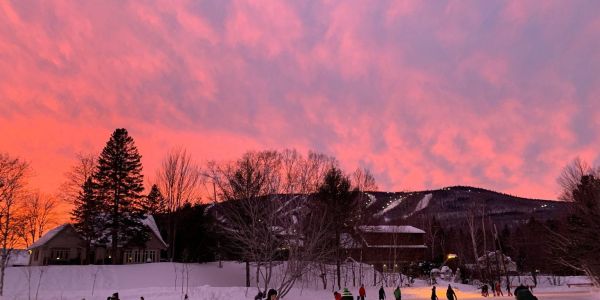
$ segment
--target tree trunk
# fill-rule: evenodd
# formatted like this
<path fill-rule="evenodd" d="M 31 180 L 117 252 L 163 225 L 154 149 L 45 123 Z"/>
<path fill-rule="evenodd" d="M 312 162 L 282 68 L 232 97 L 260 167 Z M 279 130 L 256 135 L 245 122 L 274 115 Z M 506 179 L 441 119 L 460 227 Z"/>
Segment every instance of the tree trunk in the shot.
<path fill-rule="evenodd" d="M 111 260 L 111 264 L 116 265 L 114 264 L 119 264 L 120 261 L 118 253 L 118 243 L 119 211 L 118 213 L 119 200 L 118 196 L 115 196 L 114 202 L 113 213 L 113 225 L 111 229 L 112 245 L 111 249 L 112 251 Z M 116 194 L 118 193 L 118 189 L 115 193 Z"/>
<path fill-rule="evenodd" d="M 340 232 L 336 230 L 336 269 L 337 281 L 338 289 L 341 289 L 341 262 L 340 243 Z"/>
<path fill-rule="evenodd" d="M 7 265 L 8 255 L 8 251 L 5 247 L 0 251 L 2 251 L 0 265 L 0 296 L 3 296 L 4 280 L 5 274 L 5 270 Z"/>
<path fill-rule="evenodd" d="M 246 261 L 246 267 L 245 265 L 246 271 L 246 287 L 250 287 L 250 265 L 249 261 Z"/>

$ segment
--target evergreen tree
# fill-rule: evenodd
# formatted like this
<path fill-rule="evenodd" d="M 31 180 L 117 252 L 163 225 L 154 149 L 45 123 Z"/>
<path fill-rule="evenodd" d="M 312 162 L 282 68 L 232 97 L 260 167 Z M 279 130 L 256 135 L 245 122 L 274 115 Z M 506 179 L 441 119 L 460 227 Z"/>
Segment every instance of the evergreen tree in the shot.
<path fill-rule="evenodd" d="M 357 199 L 356 192 L 351 189 L 351 184 L 349 178 L 343 174 L 341 170 L 333 166 L 327 173 L 322 184 L 318 189 L 317 196 L 318 209 L 322 209 L 325 213 L 326 217 L 329 222 L 330 230 L 333 240 L 333 245 L 336 249 L 335 253 L 337 280 L 338 288 L 341 288 L 340 276 L 341 278 L 341 244 L 340 237 L 343 232 L 353 227 L 358 220 L 358 215 L 359 205 Z"/>
<path fill-rule="evenodd" d="M 167 212 L 166 211 L 166 206 L 165 199 L 155 183 L 151 188 L 151 189 L 148 195 L 144 197 L 141 205 L 142 210 L 148 214 L 155 215 Z"/>
<path fill-rule="evenodd" d="M 94 242 L 98 242 L 102 234 L 103 221 L 101 209 L 101 205 L 94 193 L 94 185 L 92 179 L 88 178 L 84 183 L 78 196 L 75 200 L 75 208 L 71 213 L 74 223 L 73 225 L 76 230 L 86 242 L 87 257 L 88 263 L 93 263 L 92 247 Z"/>
<path fill-rule="evenodd" d="M 135 145 L 133 138 L 129 136 L 127 130 L 121 128 L 114 131 L 98 159 L 98 166 L 93 178 L 97 189 L 96 194 L 102 203 L 103 213 L 105 217 L 105 237 L 111 241 L 112 261 L 115 264 L 121 263 L 121 255 L 118 248 L 128 245 L 141 245 L 149 238 L 142 221 L 144 214 L 140 204 L 143 190 L 143 181 L 141 157 Z"/>

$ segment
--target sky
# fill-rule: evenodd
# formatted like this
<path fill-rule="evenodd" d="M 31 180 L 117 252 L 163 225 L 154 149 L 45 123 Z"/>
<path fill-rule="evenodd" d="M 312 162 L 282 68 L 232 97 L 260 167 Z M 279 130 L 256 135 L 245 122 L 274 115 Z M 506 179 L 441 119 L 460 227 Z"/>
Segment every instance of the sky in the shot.
<path fill-rule="evenodd" d="M 555 199 L 560 191 L 556 179 L 564 166 L 576 157 L 600 164 L 600 1 L 234 1 L 154 1 L 34 1 L 0 1 L 0 151 L 28 160 L 34 172 L 30 183 L 44 192 L 55 192 L 78 153 L 99 152 L 115 128 L 127 127 L 142 154 L 146 179 L 152 181 L 163 155 L 174 147 L 186 147 L 198 161 L 235 159 L 247 150 L 295 148 L 303 152 L 311 150 L 335 156 L 346 171 L 361 167 L 371 168 L 382 191 L 431 189 L 454 185 L 472 185 L 527 197 Z"/>

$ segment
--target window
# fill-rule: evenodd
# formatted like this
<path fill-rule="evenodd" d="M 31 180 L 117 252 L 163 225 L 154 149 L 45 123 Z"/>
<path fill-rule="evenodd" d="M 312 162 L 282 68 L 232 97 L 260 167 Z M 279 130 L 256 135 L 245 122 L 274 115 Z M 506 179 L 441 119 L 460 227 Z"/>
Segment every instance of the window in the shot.
<path fill-rule="evenodd" d="M 39 252 L 41 252 L 37 249 L 35 249 L 34 252 L 34 261 L 38 261 L 39 257 Z"/>
<path fill-rule="evenodd" d="M 136 263 L 158 262 L 157 255 L 157 251 L 155 250 L 141 250 L 135 249 L 133 250 L 128 250 L 124 251 L 124 262 L 129 264 Z"/>
<path fill-rule="evenodd" d="M 68 248 L 52 248 L 51 255 L 52 253 L 51 259 L 56 260 L 67 260 L 69 259 L 70 249 Z"/>

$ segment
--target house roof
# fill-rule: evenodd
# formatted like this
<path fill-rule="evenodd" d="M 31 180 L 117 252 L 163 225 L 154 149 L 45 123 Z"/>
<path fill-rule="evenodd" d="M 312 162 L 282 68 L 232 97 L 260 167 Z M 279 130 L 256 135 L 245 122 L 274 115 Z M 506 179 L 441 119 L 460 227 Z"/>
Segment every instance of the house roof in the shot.
<path fill-rule="evenodd" d="M 378 225 L 376 226 L 359 226 L 359 230 L 363 232 L 374 233 L 406 233 L 421 234 L 426 232 L 413 226 L 406 226 L 384 225 Z"/>
<path fill-rule="evenodd" d="M 168 247 L 168 246 L 162 238 L 162 237 L 159 230 L 154 218 L 152 215 L 146 215 L 146 218 L 142 219 L 142 223 L 150 228 L 151 230 L 159 241 L 166 247 Z"/>
<path fill-rule="evenodd" d="M 31 250 L 45 245 L 57 235 L 68 227 L 73 225 L 69 223 L 65 223 L 49 231 L 31 245 L 27 250 Z M 155 220 L 152 215 L 146 215 L 146 218 L 141 220 L 142 224 L 143 224 L 149 228 L 159 241 L 161 243 L 166 247 L 168 246 L 162 238 L 159 230 Z"/>
<path fill-rule="evenodd" d="M 67 223 L 65 223 L 49 231 L 36 241 L 30 246 L 26 249 L 29 250 L 34 249 L 45 245 L 46 244 L 51 240 L 59 233 L 61 232 L 69 226 L 71 226 L 71 224 Z"/>

